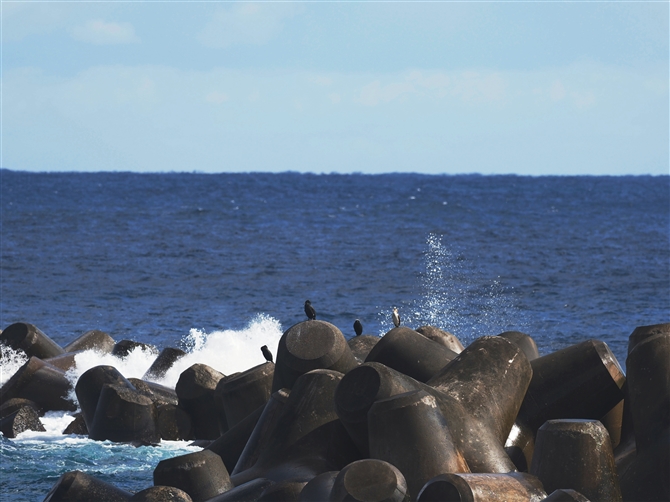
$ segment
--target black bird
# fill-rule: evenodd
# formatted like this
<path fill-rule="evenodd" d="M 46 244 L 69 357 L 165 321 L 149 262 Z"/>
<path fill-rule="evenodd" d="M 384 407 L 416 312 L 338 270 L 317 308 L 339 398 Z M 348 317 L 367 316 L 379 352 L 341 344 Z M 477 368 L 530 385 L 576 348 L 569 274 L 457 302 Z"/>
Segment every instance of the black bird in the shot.
<path fill-rule="evenodd" d="M 265 345 L 261 347 L 261 350 L 267 362 L 273 362 L 273 356 L 271 352 L 268 348 L 267 345 Z"/>
<path fill-rule="evenodd" d="M 392 316 L 393 323 L 395 327 L 399 327 L 401 323 L 400 317 L 398 311 L 396 307 L 393 307 L 393 311 Z"/>
<path fill-rule="evenodd" d="M 316 312 L 312 305 L 311 304 L 310 300 L 306 300 L 305 303 L 304 307 L 305 313 L 310 320 L 315 320 L 316 318 Z"/>
<path fill-rule="evenodd" d="M 356 336 L 360 336 L 361 335 L 363 331 L 363 327 L 359 319 L 356 319 L 353 325 Z"/>

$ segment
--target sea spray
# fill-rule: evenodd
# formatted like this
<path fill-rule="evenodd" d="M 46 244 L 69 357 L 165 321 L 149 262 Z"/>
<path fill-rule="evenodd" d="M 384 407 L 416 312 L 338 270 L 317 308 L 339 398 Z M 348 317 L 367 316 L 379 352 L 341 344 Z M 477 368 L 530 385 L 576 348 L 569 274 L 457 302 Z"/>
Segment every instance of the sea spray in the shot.
<path fill-rule="evenodd" d="M 527 324 L 525 317 L 516 304 L 516 295 L 513 289 L 504 286 L 499 277 L 493 279 L 486 277 L 481 269 L 469 259 L 466 253 L 453 246 L 443 242 L 444 236 L 430 232 L 426 240 L 426 250 L 424 254 L 424 269 L 419 278 L 418 288 L 420 292 L 415 299 L 407 302 L 399 301 L 398 305 L 403 325 L 414 328 L 424 325 L 431 325 L 454 334 L 466 345 L 479 337 L 487 335 L 496 335 L 507 330 L 518 330 L 523 331 Z M 393 327 L 391 320 L 391 307 L 379 311 L 379 316 L 382 327 L 381 336 Z"/>
<path fill-rule="evenodd" d="M 184 370 L 197 363 L 205 364 L 227 375 L 237 372 L 244 371 L 254 366 L 264 363 L 265 359 L 260 349 L 264 345 L 270 347 L 274 355 L 282 334 L 281 325 L 276 319 L 260 313 L 243 329 L 238 331 L 234 330 L 215 331 L 208 334 L 198 330 L 192 329 L 184 342 L 187 349 L 187 354 L 176 361 L 161 379 L 156 380 L 157 383 L 173 388 L 175 387 L 180 375 Z"/>
<path fill-rule="evenodd" d="M 0 344 L 0 386 L 4 385 L 28 360 L 28 358 L 24 352 L 15 350 L 12 348 L 3 344 Z"/>

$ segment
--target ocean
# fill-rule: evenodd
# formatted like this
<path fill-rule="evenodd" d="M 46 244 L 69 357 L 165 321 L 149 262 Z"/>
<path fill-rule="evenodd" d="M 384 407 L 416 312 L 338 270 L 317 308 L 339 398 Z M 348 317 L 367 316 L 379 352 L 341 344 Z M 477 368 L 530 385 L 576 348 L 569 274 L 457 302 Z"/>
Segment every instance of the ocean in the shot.
<path fill-rule="evenodd" d="M 572 177 L 388 174 L 235 174 L 31 173 L 0 170 L 1 223 L 0 330 L 15 322 L 30 322 L 63 346 L 90 329 L 102 329 L 118 341 L 127 339 L 188 350 L 188 363 L 205 362 L 227 375 L 264 362 L 259 346 L 268 345 L 274 353 L 282 332 L 304 318 L 303 303 L 310 298 L 319 318 L 337 325 L 347 337 L 353 336 L 353 321 L 360 318 L 366 334 L 382 335 L 392 327 L 391 310 L 397 306 L 405 326 L 435 325 L 456 335 L 465 345 L 478 337 L 515 329 L 532 335 L 542 355 L 590 338 L 605 340 L 624 368 L 629 335 L 637 326 L 668 322 L 670 311 L 670 176 Z M 156 448 L 116 444 L 60 434 L 71 417 L 52 412 L 42 419 L 48 432 L 27 432 L 14 439 L 0 438 L 0 501 L 41 501 L 63 472 L 78 469 L 133 492 L 152 486 L 153 469 L 161 459 L 196 450 L 186 442 L 164 442 Z M 96 364 L 115 364 L 126 377 L 141 377 L 152 362 L 149 354 L 135 353 L 124 360 L 88 353 L 79 356 L 71 379 Z M 0 382 L 6 382 L 25 359 L 3 347 Z M 178 376 L 177 367 L 162 383 L 173 386 Z"/>

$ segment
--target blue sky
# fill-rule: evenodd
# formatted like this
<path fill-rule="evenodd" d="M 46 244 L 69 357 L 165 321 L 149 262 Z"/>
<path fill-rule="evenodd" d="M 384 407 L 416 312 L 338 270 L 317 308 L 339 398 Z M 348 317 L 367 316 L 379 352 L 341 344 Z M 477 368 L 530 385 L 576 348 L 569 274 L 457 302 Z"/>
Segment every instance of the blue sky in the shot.
<path fill-rule="evenodd" d="M 479 173 L 554 174 L 669 174 L 669 4 L 665 2 L 348 2 L 9 2 L 2 0 L 2 168 L 33 171 L 175 171 L 224 172 L 246 171 Z"/>

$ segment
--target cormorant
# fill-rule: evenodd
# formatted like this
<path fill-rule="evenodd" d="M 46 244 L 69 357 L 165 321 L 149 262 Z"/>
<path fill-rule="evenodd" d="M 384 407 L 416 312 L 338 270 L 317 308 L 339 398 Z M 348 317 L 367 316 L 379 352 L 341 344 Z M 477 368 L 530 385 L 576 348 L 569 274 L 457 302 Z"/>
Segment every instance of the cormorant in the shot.
<path fill-rule="evenodd" d="M 356 319 L 353 325 L 356 336 L 360 336 L 362 334 L 363 330 L 362 324 L 361 323 L 359 319 Z"/>
<path fill-rule="evenodd" d="M 306 300 L 305 303 L 304 307 L 305 313 L 307 316 L 309 320 L 315 320 L 316 318 L 316 312 L 312 305 L 311 304 L 310 300 Z"/>
<path fill-rule="evenodd" d="M 267 345 L 265 345 L 261 347 L 261 350 L 267 362 L 273 362 L 273 356 L 271 352 L 268 348 Z"/>
<path fill-rule="evenodd" d="M 395 327 L 399 327 L 400 325 L 400 317 L 398 311 L 396 307 L 393 307 L 393 311 L 392 316 L 393 323 Z"/>

